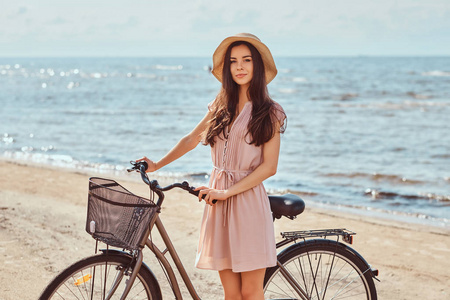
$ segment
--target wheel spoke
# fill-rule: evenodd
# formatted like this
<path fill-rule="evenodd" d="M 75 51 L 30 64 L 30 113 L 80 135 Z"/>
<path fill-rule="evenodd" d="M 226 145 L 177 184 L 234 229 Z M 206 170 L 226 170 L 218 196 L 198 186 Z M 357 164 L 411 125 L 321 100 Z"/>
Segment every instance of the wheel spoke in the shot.
<path fill-rule="evenodd" d="M 65 270 L 53 280 L 42 294 L 41 298 L 46 299 L 88 300 L 107 299 L 115 300 L 120 299 L 125 289 L 128 275 L 124 275 L 131 261 L 131 257 L 124 255 L 97 255 L 80 261 Z M 161 298 L 161 294 L 155 278 L 146 268 L 141 268 L 128 294 L 127 299 L 141 300 L 142 299 L 157 299 Z"/>
<path fill-rule="evenodd" d="M 347 294 L 357 288 L 357 286 L 355 286 L 352 288 L 347 289 L 347 287 L 348 287 L 357 280 L 360 279 L 367 270 L 362 274 L 356 274 L 356 276 L 349 282 L 343 287 L 338 290 L 335 295 L 337 296 L 341 294 Z M 341 280 L 342 281 L 346 280 L 346 279 L 355 272 L 350 272 L 346 277 Z M 346 298 L 344 297 L 340 297 L 339 299 Z M 332 299 L 336 299 L 338 298 L 334 298 Z M 342 291 L 346 290 L 345 291 L 345 292 Z"/>
<path fill-rule="evenodd" d="M 301 259 L 300 256 L 297 260 L 298 266 L 297 268 L 297 264 L 294 263 L 294 266 L 298 269 L 296 270 L 300 270 L 301 278 L 304 284 L 303 286 L 306 288 L 306 291 L 305 291 L 307 295 L 310 295 L 308 287 L 310 285 L 306 283 L 307 276 L 306 278 L 305 273 L 302 266 L 303 264 L 301 263 Z"/>
<path fill-rule="evenodd" d="M 284 255 L 279 261 L 296 282 L 299 287 L 308 295 L 309 299 L 324 300 L 337 299 L 360 300 L 367 299 L 372 300 L 376 300 L 376 293 L 372 278 L 366 273 L 367 269 L 364 264 L 348 251 L 342 248 L 337 248 L 336 244 L 328 243 L 324 243 L 320 245 L 315 244 L 301 247 L 297 247 L 297 251 L 291 251 Z M 289 281 L 287 281 L 281 273 L 279 268 L 268 270 L 268 279 L 265 285 L 265 299 L 299 299 L 298 294 Z"/>

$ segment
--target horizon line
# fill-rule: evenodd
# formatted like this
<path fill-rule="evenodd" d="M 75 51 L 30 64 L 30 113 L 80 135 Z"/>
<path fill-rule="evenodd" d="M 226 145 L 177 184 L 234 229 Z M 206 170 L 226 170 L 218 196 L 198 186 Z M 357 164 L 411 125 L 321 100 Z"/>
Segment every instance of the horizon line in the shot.
<path fill-rule="evenodd" d="M 56 55 L 0 55 L 0 58 L 212 58 L 212 56 L 186 55 L 60 55 L 62 56 Z M 359 54 L 357 55 L 274 55 L 274 58 L 422 58 L 433 57 L 450 58 L 450 54 L 381 54 L 373 55 Z"/>

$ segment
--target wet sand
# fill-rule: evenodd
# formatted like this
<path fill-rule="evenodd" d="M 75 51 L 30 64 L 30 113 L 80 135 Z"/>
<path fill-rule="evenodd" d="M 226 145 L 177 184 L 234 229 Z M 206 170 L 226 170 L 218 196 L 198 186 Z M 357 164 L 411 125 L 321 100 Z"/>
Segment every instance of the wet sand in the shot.
<path fill-rule="evenodd" d="M 27 165 L 0 159 L 0 283 L 0 299 L 37 299 L 41 291 L 55 275 L 65 267 L 83 257 L 94 254 L 95 242 L 85 231 L 85 224 L 88 180 L 89 176 L 114 177 L 83 171 L 65 170 L 45 166 Z M 307 208 L 301 216 L 293 221 L 284 219 L 275 221 L 275 232 L 297 230 L 327 228 L 347 228 L 357 232 L 353 246 L 373 266 L 381 272 L 376 283 L 379 299 L 450 299 L 450 229 L 401 222 L 390 219 L 371 217 L 346 212 L 309 207 L 306 200 Z M 220 283 L 217 272 L 195 269 L 194 264 L 198 233 L 203 207 L 194 197 L 182 191 L 169 191 L 166 196 L 161 218 L 200 296 L 204 299 L 223 299 Z M 159 279 L 164 298 L 173 298 L 172 293 L 157 262 L 150 251 L 145 250 L 144 259 Z M 116 179 L 124 186 L 137 194 L 145 196 L 147 192 L 146 186 L 139 182 L 137 173 Z M 191 298 L 180 281 L 185 299 Z M 155 233 L 156 244 L 161 245 Z"/>

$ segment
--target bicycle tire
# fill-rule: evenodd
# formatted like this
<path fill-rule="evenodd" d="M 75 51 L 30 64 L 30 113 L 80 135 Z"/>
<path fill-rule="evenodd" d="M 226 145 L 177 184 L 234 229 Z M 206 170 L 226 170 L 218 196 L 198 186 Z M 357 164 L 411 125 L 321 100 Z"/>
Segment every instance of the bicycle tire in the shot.
<path fill-rule="evenodd" d="M 320 240 L 310 240 L 293 245 L 282 252 L 278 256 L 278 260 L 295 280 L 307 295 L 306 299 L 334 299 L 359 300 L 363 299 L 370 300 L 377 300 L 377 294 L 371 270 L 367 263 L 352 251 L 347 246 L 335 241 L 318 239 Z M 298 293 L 282 274 L 279 265 L 271 268 L 267 269 L 264 282 L 264 291 L 265 299 L 302 299 Z"/>
<path fill-rule="evenodd" d="M 60 299 L 104 299 L 113 285 L 114 279 L 121 275 L 132 263 L 132 257 L 124 253 L 116 253 L 112 254 L 101 254 L 85 258 L 75 263 L 67 268 L 54 278 L 41 294 L 39 300 Z M 136 299 L 157 300 L 162 299 L 161 293 L 159 285 L 151 271 L 146 267 L 142 266 L 126 299 Z M 128 276 L 124 275 L 115 293 L 110 299 L 120 299 Z"/>

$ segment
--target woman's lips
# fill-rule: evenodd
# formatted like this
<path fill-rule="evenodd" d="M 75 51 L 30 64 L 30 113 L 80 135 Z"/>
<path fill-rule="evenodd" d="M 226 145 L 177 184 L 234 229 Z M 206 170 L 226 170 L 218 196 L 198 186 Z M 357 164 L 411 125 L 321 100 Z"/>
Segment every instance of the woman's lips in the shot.
<path fill-rule="evenodd" d="M 236 77 L 238 78 L 242 78 L 247 75 L 245 74 L 237 74 Z"/>

